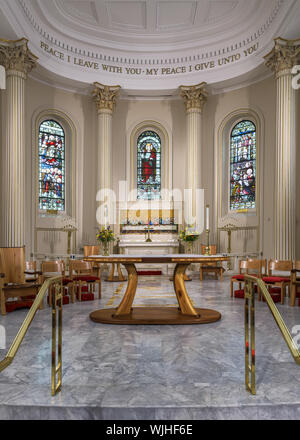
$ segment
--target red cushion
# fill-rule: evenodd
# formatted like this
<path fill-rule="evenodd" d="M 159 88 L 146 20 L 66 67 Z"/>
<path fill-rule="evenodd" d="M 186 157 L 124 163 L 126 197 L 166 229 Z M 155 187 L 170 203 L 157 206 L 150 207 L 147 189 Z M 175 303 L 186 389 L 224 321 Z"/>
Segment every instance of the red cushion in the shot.
<path fill-rule="evenodd" d="M 96 281 L 100 280 L 100 278 L 94 276 L 86 275 L 79 275 L 74 277 L 74 280 L 79 281 L 93 282 Z"/>
<path fill-rule="evenodd" d="M 242 290 L 235 290 L 234 293 L 234 297 L 237 298 L 244 298 L 244 289 L 240 289 Z"/>
<path fill-rule="evenodd" d="M 33 301 L 36 297 L 36 295 L 31 295 L 27 296 L 21 296 L 22 301 L 23 300 L 28 300 L 26 299 L 31 300 L 33 299 Z"/>
<path fill-rule="evenodd" d="M 89 290 L 89 286 L 85 285 L 81 286 L 81 291 L 84 292 L 88 292 Z M 79 290 L 79 286 L 77 286 L 77 289 L 76 291 L 78 294 Z"/>
<path fill-rule="evenodd" d="M 232 279 L 243 280 L 244 280 L 244 275 L 242 274 L 235 274 L 237 275 L 233 275 L 232 278 Z"/>
<path fill-rule="evenodd" d="M 269 287 L 269 293 L 272 294 L 281 294 L 281 288 L 279 287 Z"/>
<path fill-rule="evenodd" d="M 32 306 L 33 302 L 32 300 L 28 300 L 26 301 L 10 301 L 6 302 L 5 306 L 6 308 L 6 312 L 11 312 L 17 309 L 22 308 L 29 308 Z"/>
<path fill-rule="evenodd" d="M 72 279 L 64 278 L 62 280 L 63 287 L 64 286 L 68 284 L 73 282 L 73 280 Z"/>
<path fill-rule="evenodd" d="M 280 302 L 281 300 L 281 295 L 277 293 L 272 293 L 270 294 L 272 299 L 274 303 Z M 266 302 L 264 296 L 263 298 L 263 302 Z"/>
<path fill-rule="evenodd" d="M 63 295 L 62 300 L 63 305 L 71 303 L 70 302 L 70 300 L 68 295 Z M 49 296 L 47 296 L 47 302 L 49 305 Z"/>
<path fill-rule="evenodd" d="M 89 293 L 82 293 L 81 296 L 81 301 L 87 301 L 94 300 L 94 294 L 91 292 L 87 292 Z M 79 294 L 77 294 L 77 299 L 79 299 Z"/>
<path fill-rule="evenodd" d="M 272 283 L 285 281 L 288 282 L 290 281 L 290 278 L 284 277 L 274 276 L 271 276 L 267 277 L 263 277 L 262 279 L 263 281 L 269 283 L 267 282 Z"/>

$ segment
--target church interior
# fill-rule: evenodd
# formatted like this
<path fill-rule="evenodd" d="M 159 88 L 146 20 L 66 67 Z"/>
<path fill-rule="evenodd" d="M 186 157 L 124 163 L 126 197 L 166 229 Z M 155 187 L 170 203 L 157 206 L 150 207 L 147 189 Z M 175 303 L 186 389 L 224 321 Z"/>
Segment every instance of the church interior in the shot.
<path fill-rule="evenodd" d="M 300 1 L 289 0 L 0 0 L 0 308 L 0 420 L 80 419 L 85 420 L 143 420 L 300 419 L 300 172 Z"/>

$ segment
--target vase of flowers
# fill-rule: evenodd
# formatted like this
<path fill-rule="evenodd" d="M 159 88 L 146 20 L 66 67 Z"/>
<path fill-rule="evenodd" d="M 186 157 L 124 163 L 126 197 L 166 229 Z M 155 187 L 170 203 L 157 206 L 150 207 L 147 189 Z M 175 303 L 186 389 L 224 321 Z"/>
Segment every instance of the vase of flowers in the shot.
<path fill-rule="evenodd" d="M 196 231 L 190 228 L 187 227 L 181 231 L 179 235 L 179 239 L 186 244 L 187 248 L 187 253 L 191 253 L 193 245 L 193 244 L 199 237 L 199 233 Z"/>
<path fill-rule="evenodd" d="M 106 229 L 103 225 L 102 229 L 99 229 L 97 234 L 96 236 L 97 240 L 101 243 L 103 251 L 103 256 L 108 256 L 109 254 L 109 249 L 108 251 L 109 243 L 110 242 L 115 240 L 115 236 L 113 232 L 110 228 L 110 226 L 109 225 Z"/>

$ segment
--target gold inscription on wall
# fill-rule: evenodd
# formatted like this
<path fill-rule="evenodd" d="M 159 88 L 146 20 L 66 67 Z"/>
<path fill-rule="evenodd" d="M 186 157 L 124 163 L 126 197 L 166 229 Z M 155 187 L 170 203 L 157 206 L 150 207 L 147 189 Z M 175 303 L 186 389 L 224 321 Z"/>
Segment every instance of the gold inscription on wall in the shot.
<path fill-rule="evenodd" d="M 182 66 L 170 67 L 150 68 L 146 67 L 142 68 L 130 67 L 124 67 L 95 62 L 86 60 L 77 56 L 66 55 L 58 50 L 52 48 L 47 44 L 41 41 L 39 46 L 49 55 L 67 63 L 92 70 L 101 70 L 104 72 L 129 75 L 134 76 L 142 75 L 149 76 L 168 76 L 203 71 L 230 64 L 238 61 L 253 54 L 258 48 L 258 43 L 240 52 L 228 56 L 221 57 L 215 60 Z"/>

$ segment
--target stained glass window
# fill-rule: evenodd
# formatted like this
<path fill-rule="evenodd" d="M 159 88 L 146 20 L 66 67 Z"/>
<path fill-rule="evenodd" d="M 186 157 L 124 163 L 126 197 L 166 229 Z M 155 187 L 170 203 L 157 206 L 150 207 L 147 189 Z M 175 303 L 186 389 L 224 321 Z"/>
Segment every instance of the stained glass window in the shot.
<path fill-rule="evenodd" d="M 231 133 L 230 140 L 230 209 L 235 210 L 255 208 L 256 182 L 256 128 L 253 122 L 246 120 L 244 120 L 235 125 Z"/>
<path fill-rule="evenodd" d="M 161 187 L 161 140 L 158 134 L 153 131 L 145 131 L 138 137 L 137 144 L 137 198 L 142 199 L 151 200 L 160 199 Z"/>
<path fill-rule="evenodd" d="M 39 131 L 39 210 L 57 210 L 61 211 L 65 210 L 65 134 L 61 125 L 53 120 L 46 120 L 40 124 Z"/>

